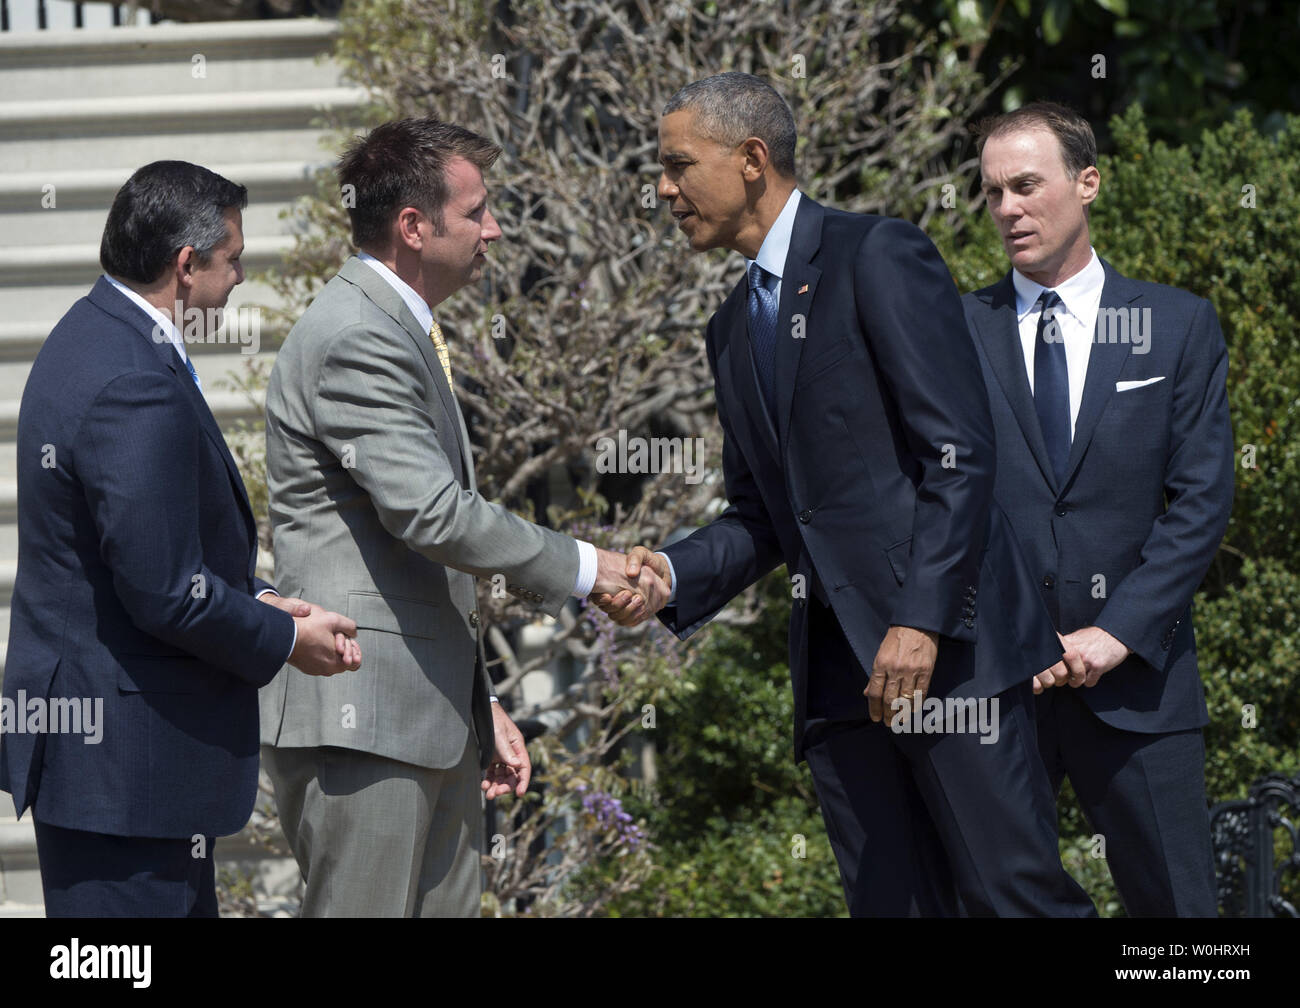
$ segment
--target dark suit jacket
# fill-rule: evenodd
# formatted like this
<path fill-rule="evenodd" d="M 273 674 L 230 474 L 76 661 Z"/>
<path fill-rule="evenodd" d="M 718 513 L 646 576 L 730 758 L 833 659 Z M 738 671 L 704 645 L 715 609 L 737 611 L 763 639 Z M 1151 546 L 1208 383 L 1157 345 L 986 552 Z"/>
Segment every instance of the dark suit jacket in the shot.
<path fill-rule="evenodd" d="M 36 818 L 56 826 L 120 835 L 163 837 L 232 834 L 246 823 L 255 800 L 258 765 L 258 688 L 271 679 L 293 646 L 292 617 L 254 599 L 257 540 L 254 521 L 239 473 L 209 408 L 170 343 L 152 339 L 153 320 L 102 278 L 57 324 L 36 359 L 23 394 L 17 435 L 19 556 L 4 682 L 5 698 L 103 698 L 103 735 L 97 745 L 76 734 L 5 734 L 0 743 L 0 786 L 12 793 L 17 814 L 32 806 Z"/>
<path fill-rule="evenodd" d="M 1232 504 L 1235 456 L 1226 394 L 1227 352 L 1211 303 L 1182 290 L 1128 279 L 1103 262 L 1106 274 L 1101 311 L 1120 309 L 1143 328 L 1125 330 L 1099 313 L 1099 338 L 1092 347 L 1064 485 L 1056 486 L 1036 416 L 1016 322 L 1014 289 L 1010 272 L 995 285 L 965 296 L 964 305 L 986 378 L 997 437 L 996 497 L 1012 520 L 1043 596 L 1062 632 L 1098 625 L 1132 648 L 1135 654 L 1081 693 L 1092 710 L 1113 727 L 1141 732 L 1175 731 L 1203 726 L 1208 717 L 1197 667 L 1190 604 L 1226 529 Z"/>
<path fill-rule="evenodd" d="M 777 423 L 774 430 L 760 401 L 749 344 L 744 278 L 708 323 L 706 340 L 724 438 L 724 472 L 730 507 L 713 522 L 666 549 L 678 578 L 674 603 L 660 613 L 665 624 L 683 639 L 709 620 L 728 600 L 781 562 L 832 607 L 858 660 L 867 671 L 891 623 L 942 634 L 931 695 L 992 696 L 1059 661 L 1061 650 L 1003 516 L 993 505 L 993 431 L 975 352 L 961 315 L 959 297 L 942 259 L 920 229 L 902 221 L 830 210 L 802 196 L 781 285 L 776 356 Z M 791 617 L 790 658 L 795 697 L 795 752 L 802 755 L 807 683 L 807 606 L 796 596 Z"/>

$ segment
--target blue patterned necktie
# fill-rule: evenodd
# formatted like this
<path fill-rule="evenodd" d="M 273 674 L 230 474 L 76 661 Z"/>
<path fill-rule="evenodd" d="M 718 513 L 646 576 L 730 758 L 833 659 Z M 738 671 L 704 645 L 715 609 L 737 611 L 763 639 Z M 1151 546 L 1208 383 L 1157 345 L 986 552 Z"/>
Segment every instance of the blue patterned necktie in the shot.
<path fill-rule="evenodd" d="M 748 303 L 749 329 L 751 350 L 760 380 L 760 386 L 769 416 L 775 420 L 775 365 L 777 306 L 775 294 L 767 287 L 768 273 L 754 261 L 748 269 L 749 288 Z"/>
<path fill-rule="evenodd" d="M 189 373 L 197 388 L 202 392 L 202 386 L 196 371 L 188 357 L 183 359 Z"/>
<path fill-rule="evenodd" d="M 1062 301 L 1054 291 L 1044 290 L 1037 301 L 1041 310 L 1036 332 L 1034 358 L 1034 401 L 1048 455 L 1055 473 L 1058 489 L 1063 482 L 1071 445 L 1071 429 L 1068 372 L 1064 347 L 1059 324 L 1052 319 Z"/>

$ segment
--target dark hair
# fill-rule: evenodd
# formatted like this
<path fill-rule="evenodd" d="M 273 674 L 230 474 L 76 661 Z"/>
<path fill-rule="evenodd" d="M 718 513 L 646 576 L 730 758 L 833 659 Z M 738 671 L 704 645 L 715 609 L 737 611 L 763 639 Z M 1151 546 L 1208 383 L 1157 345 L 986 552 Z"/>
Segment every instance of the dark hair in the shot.
<path fill-rule="evenodd" d="M 200 264 L 207 264 L 214 249 L 228 238 L 228 230 L 224 216 L 227 209 L 243 209 L 247 204 L 247 189 L 207 169 L 184 161 L 157 161 L 137 169 L 116 194 L 109 212 L 100 246 L 100 263 L 107 275 L 148 285 L 160 277 L 173 257 L 186 246 L 194 247 Z"/>
<path fill-rule="evenodd" d="M 988 139 L 1033 129 L 1047 130 L 1056 136 L 1067 172 L 1072 179 L 1085 169 L 1097 165 L 1097 150 L 1095 136 L 1089 123 L 1075 111 L 1057 103 L 1038 101 L 1026 105 L 1012 112 L 984 119 L 973 127 L 980 153 Z"/>
<path fill-rule="evenodd" d="M 462 127 L 430 117 L 404 119 L 385 123 L 349 142 L 337 165 L 337 177 L 349 211 L 354 244 L 361 249 L 387 243 L 389 229 L 397 212 L 410 205 L 426 214 L 440 233 L 443 226 L 443 210 L 449 195 L 445 174 L 450 159 L 462 157 L 486 173 L 502 151 L 498 145 Z"/>
<path fill-rule="evenodd" d="M 727 146 L 738 146 L 751 136 L 763 140 L 769 151 L 772 165 L 784 175 L 795 177 L 796 126 L 790 107 L 769 83 L 753 75 L 737 72 L 726 72 L 688 84 L 673 95 L 663 110 L 663 116 L 684 109 L 694 109 L 697 115 L 696 125 L 705 136 Z"/>

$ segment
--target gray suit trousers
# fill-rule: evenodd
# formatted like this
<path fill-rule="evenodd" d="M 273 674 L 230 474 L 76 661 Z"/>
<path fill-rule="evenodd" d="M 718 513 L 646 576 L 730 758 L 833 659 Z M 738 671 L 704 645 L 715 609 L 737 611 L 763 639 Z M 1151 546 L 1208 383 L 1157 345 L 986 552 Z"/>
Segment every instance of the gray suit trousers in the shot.
<path fill-rule="evenodd" d="M 471 731 L 460 765 L 444 770 L 429 769 L 371 754 L 337 747 L 284 748 L 261 746 L 262 763 L 272 780 L 281 824 L 305 880 L 302 917 L 479 917 L 482 874 L 480 861 L 484 846 L 483 805 L 475 737 Z"/>

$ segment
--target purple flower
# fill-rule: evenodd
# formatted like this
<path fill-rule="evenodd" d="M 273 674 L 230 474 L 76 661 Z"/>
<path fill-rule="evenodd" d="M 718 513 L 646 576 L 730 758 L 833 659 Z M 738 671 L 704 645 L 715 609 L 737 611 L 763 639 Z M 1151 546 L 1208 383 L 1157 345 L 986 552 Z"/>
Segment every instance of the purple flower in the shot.
<path fill-rule="evenodd" d="M 613 829 L 621 842 L 633 850 L 638 850 L 645 840 L 645 834 L 639 825 L 633 822 L 632 816 L 623 809 L 620 799 L 604 791 L 598 790 L 582 794 L 582 810 L 596 819 L 598 827 L 602 829 Z M 574 789 L 580 792 L 586 792 L 585 786 L 579 785 Z"/>

